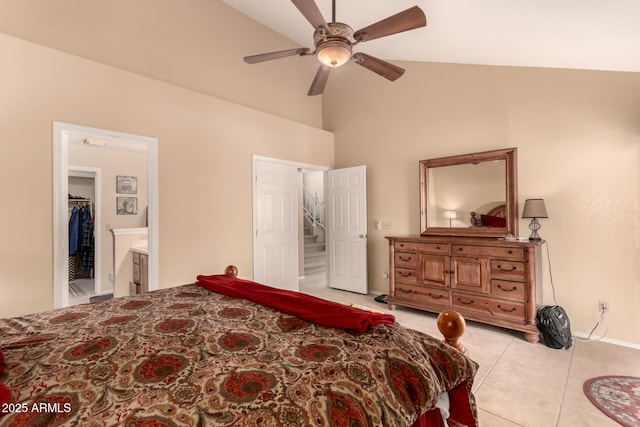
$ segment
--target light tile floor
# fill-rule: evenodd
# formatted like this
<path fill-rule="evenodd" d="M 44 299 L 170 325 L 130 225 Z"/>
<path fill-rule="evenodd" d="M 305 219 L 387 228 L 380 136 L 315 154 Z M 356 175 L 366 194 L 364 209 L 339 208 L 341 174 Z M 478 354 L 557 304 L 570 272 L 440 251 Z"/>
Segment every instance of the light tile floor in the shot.
<path fill-rule="evenodd" d="M 531 344 L 525 341 L 521 333 L 467 321 L 467 330 L 462 340 L 471 358 L 481 365 L 473 385 L 479 412 L 480 427 L 511 427 L 515 426 L 538 427 L 572 427 L 619 426 L 594 407 L 583 393 L 583 382 L 590 378 L 603 375 L 621 375 L 640 376 L 640 350 L 594 341 L 575 340 L 573 346 L 568 350 L 551 349 L 541 344 Z M 359 304 L 394 314 L 399 324 L 437 337 L 441 336 L 436 326 L 436 315 L 403 307 L 390 311 L 386 304 L 376 302 L 373 295 L 364 295 L 331 289 L 325 285 L 324 274 L 304 278 L 300 284 L 300 291 L 327 299 Z"/>
<path fill-rule="evenodd" d="M 90 297 L 95 296 L 94 279 L 76 279 L 70 283 L 69 300 L 69 305 L 74 305 L 88 303 L 90 302 Z"/>

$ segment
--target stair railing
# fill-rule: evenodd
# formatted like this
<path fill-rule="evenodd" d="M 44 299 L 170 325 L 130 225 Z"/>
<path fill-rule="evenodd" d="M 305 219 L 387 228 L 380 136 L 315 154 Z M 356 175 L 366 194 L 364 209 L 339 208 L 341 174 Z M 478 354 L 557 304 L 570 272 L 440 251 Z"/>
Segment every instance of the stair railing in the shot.
<path fill-rule="evenodd" d="M 313 193 L 303 186 L 303 211 L 305 216 L 312 224 L 312 225 L 320 228 L 324 230 L 325 228 L 324 219 L 325 207 L 325 203 L 318 198 L 317 193 Z"/>

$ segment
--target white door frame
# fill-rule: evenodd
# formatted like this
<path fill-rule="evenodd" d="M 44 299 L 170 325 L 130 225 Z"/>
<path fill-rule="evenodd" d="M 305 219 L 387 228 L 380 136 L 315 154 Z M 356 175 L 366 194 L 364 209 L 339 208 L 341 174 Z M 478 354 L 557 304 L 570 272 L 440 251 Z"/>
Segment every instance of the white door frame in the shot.
<path fill-rule="evenodd" d="M 310 164 L 262 156 L 256 155 L 252 155 L 252 205 L 253 231 L 252 236 L 253 241 L 252 245 L 253 249 L 253 267 L 252 269 L 254 273 L 253 277 L 255 280 L 257 246 L 257 197 L 256 172 L 256 163 L 259 161 L 264 161 L 295 166 L 302 171 L 323 171 L 325 172 L 331 169 L 330 167 Z M 300 215 L 302 211 L 302 197 L 299 197 L 298 203 Z M 297 248 L 299 254 L 300 252 L 300 241 L 302 237 L 302 233 L 297 240 Z M 300 176 L 299 189 L 299 194 L 302 194 L 302 179 Z"/>
<path fill-rule="evenodd" d="M 159 288 L 159 234 L 158 211 L 158 140 L 155 138 L 54 121 L 53 126 L 53 249 L 54 256 L 53 275 L 53 308 L 59 308 L 68 306 L 68 208 L 67 200 L 68 196 L 68 148 L 70 135 L 82 135 L 88 138 L 94 138 L 107 140 L 124 141 L 146 145 L 148 166 L 148 202 L 149 290 L 155 290 Z"/>
<path fill-rule="evenodd" d="M 102 259 L 102 231 L 101 227 L 102 217 L 101 213 L 102 195 L 102 171 L 100 168 L 68 165 L 68 172 L 84 172 L 93 174 L 94 182 L 94 190 L 95 194 L 94 207 L 94 258 L 96 261 L 94 264 L 94 291 L 97 295 L 99 290 L 101 289 L 102 269 L 102 262 L 96 262 Z M 67 235 L 67 243 L 68 241 L 68 233 Z"/>

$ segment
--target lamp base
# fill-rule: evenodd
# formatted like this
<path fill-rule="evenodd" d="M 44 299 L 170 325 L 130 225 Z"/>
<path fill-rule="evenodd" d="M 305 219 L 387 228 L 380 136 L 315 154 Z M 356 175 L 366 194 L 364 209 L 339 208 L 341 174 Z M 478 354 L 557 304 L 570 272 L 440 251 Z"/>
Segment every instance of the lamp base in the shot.
<path fill-rule="evenodd" d="M 529 241 L 540 241 L 542 240 L 540 236 L 538 235 L 538 231 L 541 227 L 540 223 L 537 220 L 537 218 L 532 218 L 531 223 L 530 221 L 529 227 L 532 231 L 532 232 L 529 238 Z"/>

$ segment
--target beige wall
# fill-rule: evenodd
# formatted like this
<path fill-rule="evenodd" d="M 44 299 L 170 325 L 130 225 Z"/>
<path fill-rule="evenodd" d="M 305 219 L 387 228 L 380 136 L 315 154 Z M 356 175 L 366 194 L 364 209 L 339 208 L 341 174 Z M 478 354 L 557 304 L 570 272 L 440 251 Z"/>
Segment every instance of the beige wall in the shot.
<path fill-rule="evenodd" d="M 388 249 L 384 235 L 419 234 L 418 160 L 518 146 L 519 188 L 519 206 L 521 210 L 525 198 L 544 197 L 550 218 L 541 220 L 541 236 L 548 241 L 558 303 L 567 309 L 575 331 L 588 332 L 596 324 L 598 299 L 606 300 L 611 306 L 607 318 L 608 338 L 640 344 L 640 271 L 639 266 L 640 226 L 638 214 L 640 203 L 640 74 L 438 64 L 403 63 L 408 72 L 398 81 L 390 83 L 358 67 L 345 68 L 329 82 L 323 105 L 325 128 L 335 132 L 337 168 L 366 163 L 368 174 L 369 261 L 370 288 L 380 292 L 386 291 L 387 283 L 382 276 L 388 269 Z M 545 247 L 544 252 L 544 303 L 553 303 Z M 374 230 L 372 222 L 375 218 L 393 222 L 393 230 Z M 520 220 L 520 235 L 529 236 L 528 221 Z"/>
<path fill-rule="evenodd" d="M 0 0 L 0 32 L 152 78 L 302 123 L 317 127 L 321 126 L 321 98 L 305 96 L 318 66 L 313 57 L 302 58 L 294 57 L 252 65 L 243 62 L 243 56 L 300 47 L 291 41 L 271 31 L 218 0 L 116 0 L 112 1 L 96 0 Z"/>
<path fill-rule="evenodd" d="M 6 202 L 0 210 L 0 224 L 5 224 L 0 245 L 0 316 L 5 317 L 52 308 L 52 121 L 59 121 L 158 138 L 159 167 L 160 287 L 166 287 L 193 282 L 197 274 L 220 273 L 228 263 L 235 263 L 246 278 L 252 275 L 251 161 L 253 154 L 312 164 L 331 166 L 334 158 L 333 137 L 331 133 L 218 99 L 0 34 L 0 53 L 3 65 L 0 70 L 0 193 Z"/>

